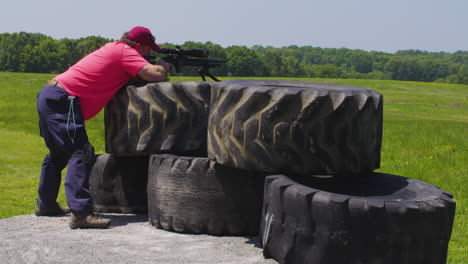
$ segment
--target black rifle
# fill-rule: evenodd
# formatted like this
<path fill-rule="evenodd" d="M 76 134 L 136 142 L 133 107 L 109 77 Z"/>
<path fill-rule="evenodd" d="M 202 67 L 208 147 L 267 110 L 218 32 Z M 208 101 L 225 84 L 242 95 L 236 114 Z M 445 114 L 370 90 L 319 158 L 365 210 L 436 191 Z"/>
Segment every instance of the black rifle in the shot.
<path fill-rule="evenodd" d="M 220 67 L 228 60 L 217 60 L 207 59 L 209 54 L 208 50 L 200 49 L 192 49 L 184 50 L 179 47 L 181 46 L 176 46 L 176 49 L 163 48 L 158 52 L 162 54 L 167 54 L 167 56 L 162 58 L 161 60 L 169 63 L 174 65 L 176 72 L 179 73 L 182 67 L 189 66 L 197 66 L 201 68 L 198 71 L 203 81 L 206 81 L 206 76 L 210 77 L 213 81 L 219 81 L 216 77 L 209 72 L 210 68 Z M 153 64 L 156 57 L 151 56 L 145 58 Z"/>

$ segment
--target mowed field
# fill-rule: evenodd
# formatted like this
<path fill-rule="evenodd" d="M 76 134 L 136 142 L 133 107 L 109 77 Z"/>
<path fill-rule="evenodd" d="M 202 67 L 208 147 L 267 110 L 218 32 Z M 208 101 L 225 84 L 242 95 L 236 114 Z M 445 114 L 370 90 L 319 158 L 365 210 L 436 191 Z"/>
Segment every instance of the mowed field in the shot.
<path fill-rule="evenodd" d="M 468 85 L 462 85 L 372 80 L 317 79 L 287 79 L 290 80 L 332 83 L 370 88 L 384 94 L 384 128 L 381 167 L 378 171 L 417 179 L 437 186 L 453 194 L 457 203 L 456 216 L 449 249 L 448 263 L 468 264 L 468 168 Z M 0 72 L 0 146 L 2 153 L 0 160 L 0 219 L 25 214 L 33 214 L 41 164 L 43 158 L 48 151 L 39 135 L 37 114 L 35 108 L 35 97 L 46 81 L 54 76 L 50 74 L 32 74 Z M 103 112 L 86 124 L 90 140 L 96 149 L 96 153 L 105 153 Z M 170 81 L 198 81 L 200 77 L 172 77 Z M 63 186 L 58 199 L 60 203 L 66 204 Z M 231 78 L 219 78 L 226 81 Z"/>

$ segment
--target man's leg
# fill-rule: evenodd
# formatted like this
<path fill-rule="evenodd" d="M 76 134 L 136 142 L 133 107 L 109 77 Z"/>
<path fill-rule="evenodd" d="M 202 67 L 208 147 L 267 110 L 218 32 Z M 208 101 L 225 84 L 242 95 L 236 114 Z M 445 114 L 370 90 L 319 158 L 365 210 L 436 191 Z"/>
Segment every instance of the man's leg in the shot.
<path fill-rule="evenodd" d="M 62 142 L 60 135 L 55 132 L 57 129 L 57 122 L 55 122 L 55 113 L 63 111 L 66 106 L 59 105 L 60 98 L 66 96 L 66 91 L 47 86 L 42 89 L 37 98 L 37 110 L 39 117 L 39 125 L 40 131 L 46 145 L 50 151 L 46 156 L 43 161 L 38 189 L 38 196 L 35 214 L 39 216 L 47 216 L 65 214 L 69 212 L 68 208 L 62 208 L 56 202 L 61 182 L 61 172 L 67 164 L 70 155 L 63 151 L 61 146 L 56 142 Z"/>
<path fill-rule="evenodd" d="M 89 177 L 91 169 L 95 161 L 95 155 L 93 146 L 89 143 L 86 143 L 82 148 L 75 150 L 69 161 L 67 173 L 65 180 L 65 187 L 68 205 L 73 212 L 93 212 L 93 206 L 89 188 Z"/>
<path fill-rule="evenodd" d="M 61 182 L 61 172 L 67 164 L 68 159 L 66 155 L 55 155 L 49 152 L 44 159 L 42 166 L 41 175 L 39 184 L 38 189 L 38 197 L 35 214 L 39 216 L 58 215 L 69 213 L 68 208 L 64 208 L 59 206 L 56 202 Z"/>
<path fill-rule="evenodd" d="M 110 224 L 110 220 L 101 218 L 94 215 L 93 206 L 89 188 L 89 177 L 91 169 L 95 161 L 94 149 L 91 144 L 87 143 L 81 148 L 74 151 L 68 165 L 67 175 L 65 181 L 65 186 L 68 204 L 72 212 L 69 223 L 70 228 L 74 229 L 81 228 L 106 228 Z"/>

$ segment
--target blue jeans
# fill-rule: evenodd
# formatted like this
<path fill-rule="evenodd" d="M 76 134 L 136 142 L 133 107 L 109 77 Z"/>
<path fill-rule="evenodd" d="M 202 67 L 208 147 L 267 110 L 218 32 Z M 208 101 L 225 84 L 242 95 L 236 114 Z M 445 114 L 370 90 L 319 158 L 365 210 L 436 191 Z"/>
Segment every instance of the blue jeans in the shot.
<path fill-rule="evenodd" d="M 42 165 L 41 176 L 38 189 L 38 202 L 45 208 L 53 206 L 56 202 L 61 181 L 61 172 L 68 165 L 65 181 L 65 190 L 68 205 L 71 211 L 78 212 L 86 211 L 90 213 L 93 209 L 91 196 L 89 190 L 89 179 L 90 171 L 95 160 L 94 149 L 89 142 L 85 128 L 84 119 L 80 107 L 78 98 L 72 97 L 62 88 L 52 85 L 43 86 L 43 88 L 37 97 L 37 109 L 39 117 L 39 122 L 40 132 L 50 152 L 45 157 Z"/>

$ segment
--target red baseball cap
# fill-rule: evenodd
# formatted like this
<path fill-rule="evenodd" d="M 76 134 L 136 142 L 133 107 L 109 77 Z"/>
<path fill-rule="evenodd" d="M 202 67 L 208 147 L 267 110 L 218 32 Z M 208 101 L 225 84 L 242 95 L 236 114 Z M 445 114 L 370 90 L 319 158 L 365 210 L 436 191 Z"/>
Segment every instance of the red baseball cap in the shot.
<path fill-rule="evenodd" d="M 143 27 L 139 26 L 136 26 L 129 31 L 128 39 L 129 39 L 140 44 L 150 46 L 152 50 L 158 52 L 161 50 L 160 46 L 155 43 L 155 37 L 148 28 Z"/>

